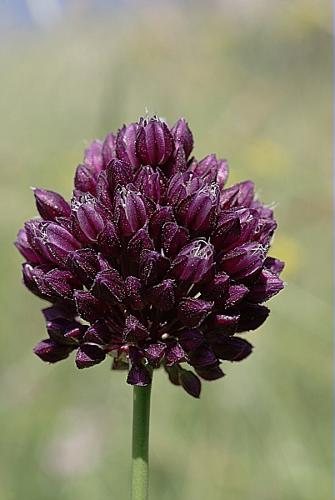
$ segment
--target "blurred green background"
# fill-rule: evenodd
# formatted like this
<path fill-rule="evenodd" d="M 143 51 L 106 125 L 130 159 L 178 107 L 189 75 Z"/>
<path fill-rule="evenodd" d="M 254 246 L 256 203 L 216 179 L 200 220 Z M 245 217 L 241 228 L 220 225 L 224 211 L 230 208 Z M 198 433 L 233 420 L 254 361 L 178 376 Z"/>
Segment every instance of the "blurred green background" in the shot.
<path fill-rule="evenodd" d="M 1 307 L 0 500 L 99 500 L 128 498 L 132 391 L 124 382 L 124 373 L 111 373 L 107 362 L 93 369 L 77 371 L 72 359 L 49 367 L 31 354 L 32 346 L 45 335 L 40 302 L 21 286 L 20 257 L 11 244 L 24 220 L 36 214 L 29 185 L 50 188 L 70 196 L 74 170 L 88 141 L 142 115 L 146 108 L 173 123 L 180 116 L 187 117 L 196 139 L 195 153 L 199 158 L 212 151 L 229 159 L 231 170 L 230 182 L 254 178 L 263 201 L 276 204 L 279 227 L 272 254 L 288 262 L 284 275 L 288 288 L 269 303 L 273 313 L 262 329 L 246 336 L 255 346 L 254 354 L 243 363 L 224 366 L 227 376 L 221 381 L 204 384 L 201 400 L 197 402 L 167 382 L 164 372 L 156 375 L 153 388 L 151 442 L 151 499 L 178 500 L 327 500 L 332 497 L 332 393 L 331 226 L 332 95 L 331 2 L 326 0 L 275 1 L 225 0 L 202 2 L 118 2 L 112 7 L 95 9 L 90 2 L 67 2 L 57 23 L 37 17 L 36 27 L 11 26 L 0 35 L 0 137 Z"/>

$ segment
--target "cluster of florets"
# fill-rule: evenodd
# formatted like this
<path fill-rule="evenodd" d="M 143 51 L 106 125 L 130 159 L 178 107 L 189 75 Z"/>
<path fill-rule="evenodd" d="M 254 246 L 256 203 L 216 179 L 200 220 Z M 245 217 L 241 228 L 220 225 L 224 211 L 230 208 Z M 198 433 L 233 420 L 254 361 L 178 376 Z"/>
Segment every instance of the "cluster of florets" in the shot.
<path fill-rule="evenodd" d="M 200 379 L 213 380 L 224 376 L 220 365 L 222 360 L 239 361 L 247 357 L 252 351 L 251 343 L 235 334 L 257 329 L 269 315 L 269 309 L 262 304 L 282 289 L 283 285 L 279 275 L 284 263 L 267 255 L 276 224 L 271 210 L 255 199 L 254 184 L 248 181 L 225 188 L 229 165 L 212 154 L 199 161 L 190 156 L 193 148 L 193 136 L 185 120 L 181 119 L 171 128 L 163 121 L 155 117 L 122 127 L 117 134 L 109 133 L 103 142 L 94 141 L 85 152 L 84 161 L 76 169 L 73 195 L 70 204 L 58 193 L 36 188 L 34 193 L 40 217 L 29 220 L 18 234 L 16 245 L 26 261 L 23 265 L 23 280 L 28 289 L 53 305 L 43 310 L 48 336 L 35 347 L 34 351 L 42 360 L 53 363 L 68 357 L 72 351 L 76 351 L 76 366 L 83 368 L 98 364 L 111 355 L 113 369 L 128 369 L 127 383 L 142 386 L 150 383 L 153 369 L 163 366 L 174 384 L 180 385 L 191 395 L 199 397 L 201 385 Z"/>

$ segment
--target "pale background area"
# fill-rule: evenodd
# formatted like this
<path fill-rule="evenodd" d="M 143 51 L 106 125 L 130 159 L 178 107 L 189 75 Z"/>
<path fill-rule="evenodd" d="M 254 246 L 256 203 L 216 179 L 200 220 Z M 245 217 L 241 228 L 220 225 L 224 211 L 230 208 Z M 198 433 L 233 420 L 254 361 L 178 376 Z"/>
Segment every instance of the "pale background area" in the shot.
<path fill-rule="evenodd" d="M 168 382 L 164 373 L 155 375 L 152 406 L 151 459 L 151 499 L 156 500 L 329 500 L 332 495 L 332 416 L 331 397 L 332 375 L 331 290 L 331 116 L 332 112 L 331 3 L 325 0 L 277 1 L 136 2 L 28 1 L 0 3 L 0 159 L 1 163 L 0 206 L 1 233 L 0 286 L 1 329 L 0 342 L 0 500 L 99 500 L 128 498 L 132 389 L 124 383 L 125 373 L 111 373 L 108 361 L 92 369 L 77 371 L 72 358 L 53 366 L 44 365 L 31 352 L 33 345 L 45 335 L 40 302 L 21 286 L 20 258 L 11 243 L 24 220 L 36 214 L 29 186 L 52 188 L 69 197 L 74 171 L 88 142 L 148 111 L 164 116 L 172 123 L 180 116 L 187 117 L 196 138 L 195 154 L 200 157 L 213 151 L 229 160 L 231 171 L 230 182 L 253 178 L 265 203 L 275 202 L 279 226 L 272 254 L 288 262 L 284 276 L 288 288 L 269 303 L 272 313 L 264 326 L 246 337 L 256 346 L 253 355 L 243 363 L 223 366 L 228 376 L 219 381 L 205 384 L 200 402 L 193 399 Z"/>

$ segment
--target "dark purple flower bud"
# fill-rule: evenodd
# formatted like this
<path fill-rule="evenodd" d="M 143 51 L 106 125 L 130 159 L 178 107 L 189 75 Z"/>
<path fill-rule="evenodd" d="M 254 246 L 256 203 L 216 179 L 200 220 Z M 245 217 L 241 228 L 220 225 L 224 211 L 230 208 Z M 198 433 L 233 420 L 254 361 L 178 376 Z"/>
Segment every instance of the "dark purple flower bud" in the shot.
<path fill-rule="evenodd" d="M 55 306 L 48 307 L 42 310 L 42 312 L 46 321 L 47 322 L 51 322 L 58 319 L 73 320 L 77 314 L 75 310 L 63 306 L 58 304 L 59 305 Z"/>
<path fill-rule="evenodd" d="M 194 283 L 198 283 L 202 281 L 209 272 L 213 266 L 213 249 L 212 245 L 203 240 L 195 240 L 184 247 L 179 253 L 172 263 L 170 271 L 171 275 L 182 281 L 186 281 Z"/>
<path fill-rule="evenodd" d="M 216 228 L 212 236 L 211 237 L 211 241 L 217 251 L 222 251 L 228 248 L 230 249 L 237 242 L 238 242 L 241 236 L 241 227 L 240 220 L 236 211 L 230 210 L 223 210 L 219 215 Z"/>
<path fill-rule="evenodd" d="M 147 221 L 148 217 L 147 209 L 141 194 L 125 187 L 121 187 L 116 191 L 115 204 L 115 219 L 119 226 L 120 232 L 124 237 L 128 237 L 132 235 L 142 227 L 144 226 Z"/>
<path fill-rule="evenodd" d="M 94 197 L 96 193 L 97 177 L 97 173 L 89 167 L 81 164 L 77 167 L 75 175 L 74 184 L 76 189 L 82 192 L 90 192 Z"/>
<path fill-rule="evenodd" d="M 149 362 L 155 366 L 159 366 L 160 362 L 164 355 L 166 347 L 166 345 L 161 343 L 153 343 L 148 346 L 148 347 L 144 349 L 145 356 Z"/>
<path fill-rule="evenodd" d="M 34 267 L 27 263 L 22 266 L 23 281 L 26 287 L 33 293 L 39 297 L 45 299 L 50 299 L 49 294 L 49 290 L 45 284 L 44 278 L 46 273 L 49 269 L 49 266 L 38 266 Z"/>
<path fill-rule="evenodd" d="M 36 253 L 40 255 L 43 263 L 50 261 L 53 262 L 57 262 L 57 260 L 51 253 L 49 249 L 46 244 L 46 228 L 49 224 L 41 219 L 31 219 L 25 223 L 24 228 L 26 235 L 28 243 Z"/>
<path fill-rule="evenodd" d="M 61 264 L 63 264 L 66 258 L 69 253 L 76 250 L 80 248 L 80 244 L 78 242 L 71 233 L 61 226 L 55 223 L 51 223 L 46 226 L 45 233 L 45 237 L 46 245 L 48 249 L 54 258 Z"/>
<path fill-rule="evenodd" d="M 183 225 L 187 226 L 190 231 L 205 234 L 209 233 L 213 228 L 215 222 L 219 199 L 219 192 L 216 184 L 211 184 L 203 187 L 198 191 L 181 202 L 178 207 L 177 214 L 177 220 Z"/>
<path fill-rule="evenodd" d="M 196 368 L 196 372 L 201 378 L 205 380 L 210 381 L 216 380 L 223 377 L 225 375 L 222 370 L 218 365 L 214 365 L 212 366 L 207 366 L 203 368 Z"/>
<path fill-rule="evenodd" d="M 86 326 L 82 325 L 77 321 L 59 317 L 51 320 L 47 320 L 46 325 L 49 337 L 55 342 L 62 344 L 78 346 L 78 342 L 82 339 Z"/>
<path fill-rule="evenodd" d="M 89 248 L 78 250 L 69 254 L 66 263 L 67 267 L 71 270 L 74 275 L 88 287 L 91 286 L 95 278 L 96 274 L 100 271 L 106 270 L 110 267 L 108 263 L 101 255 L 97 254 L 94 250 Z"/>
<path fill-rule="evenodd" d="M 161 237 L 162 247 L 164 251 L 167 256 L 172 257 L 176 255 L 186 244 L 189 240 L 189 233 L 187 229 L 172 222 L 167 222 L 169 223 L 164 224 Z"/>
<path fill-rule="evenodd" d="M 171 131 L 173 137 L 176 142 L 182 145 L 185 152 L 186 158 L 188 158 L 193 148 L 193 136 L 191 131 L 185 119 L 181 117 L 172 128 Z"/>
<path fill-rule="evenodd" d="M 166 346 L 165 357 L 166 362 L 166 366 L 169 367 L 174 365 L 185 361 L 186 360 L 186 356 L 185 352 L 182 347 L 178 342 L 171 342 Z"/>
<path fill-rule="evenodd" d="M 135 310 L 140 310 L 144 308 L 145 304 L 143 298 L 142 284 L 140 280 L 136 277 L 132 276 L 128 276 L 125 280 L 125 291 L 126 301 L 128 306 Z"/>
<path fill-rule="evenodd" d="M 174 280 L 167 279 L 147 290 L 145 296 L 147 301 L 157 309 L 161 311 L 166 311 L 170 310 L 174 307 L 175 301 L 175 284 Z"/>
<path fill-rule="evenodd" d="M 148 233 L 147 227 L 143 227 L 136 232 L 129 242 L 127 246 L 127 262 L 134 265 L 131 267 L 135 267 L 137 271 L 137 265 L 140 259 L 140 256 L 143 250 L 147 249 L 150 250 L 154 250 L 153 242 Z"/>
<path fill-rule="evenodd" d="M 182 299 L 178 305 L 177 310 L 177 315 L 179 320 L 186 326 L 191 327 L 195 327 L 200 325 L 211 311 L 213 306 L 213 302 L 208 302 L 200 299 L 190 298 L 191 297 Z"/>
<path fill-rule="evenodd" d="M 201 369 L 202 368 L 213 365 L 213 364 L 217 364 L 218 362 L 217 358 L 212 349 L 204 344 L 203 344 L 190 354 L 190 363 L 194 366 Z"/>
<path fill-rule="evenodd" d="M 108 166 L 107 171 L 107 176 L 111 192 L 114 193 L 117 188 L 121 186 L 124 186 L 132 182 L 133 176 L 131 166 L 123 161 L 117 159 L 113 159 Z"/>
<path fill-rule="evenodd" d="M 253 238 L 256 242 L 257 241 L 265 246 L 270 244 L 272 238 L 275 230 L 277 228 L 277 224 L 275 220 L 271 219 L 258 219 Z"/>
<path fill-rule="evenodd" d="M 80 229 L 84 235 L 88 240 L 93 242 L 97 241 L 99 235 L 103 230 L 105 226 L 105 222 L 103 216 L 99 212 L 96 207 L 94 203 L 82 203 L 76 213 L 77 221 Z"/>
<path fill-rule="evenodd" d="M 128 384 L 138 386 L 146 386 L 150 384 L 151 382 L 151 376 L 147 368 L 140 363 L 136 364 L 138 363 L 132 365 L 130 370 L 128 374 L 127 381 Z"/>
<path fill-rule="evenodd" d="M 238 337 L 232 336 L 228 336 L 213 346 L 214 352 L 219 358 L 223 360 L 236 361 L 240 361 L 244 359 L 251 354 L 252 350 L 252 345 L 247 341 Z"/>
<path fill-rule="evenodd" d="M 166 181 L 163 176 L 163 174 L 158 170 L 154 171 L 151 166 L 145 166 L 140 168 L 137 172 L 134 183 L 137 189 L 142 193 L 157 203 L 161 203 L 164 197 L 166 189 L 165 185 Z"/>
<path fill-rule="evenodd" d="M 84 156 L 84 164 L 88 166 L 93 170 L 98 173 L 103 169 L 104 163 L 103 165 L 102 149 L 103 145 L 101 141 L 95 140 L 90 145 L 85 151 Z"/>
<path fill-rule="evenodd" d="M 199 330 L 195 329 L 189 329 L 187 330 L 182 330 L 182 331 L 179 335 L 179 342 L 180 344 L 186 352 L 189 352 L 193 351 L 202 345 L 204 341 L 204 337 L 203 335 Z"/>
<path fill-rule="evenodd" d="M 89 322 L 93 322 L 99 319 L 103 316 L 104 312 L 104 305 L 89 292 L 88 291 L 76 290 L 74 293 L 74 297 L 78 314 L 84 320 Z"/>
<path fill-rule="evenodd" d="M 170 222 L 175 222 L 175 220 L 172 207 L 165 206 L 157 209 L 151 216 L 149 220 L 149 232 L 152 238 L 160 245 L 160 240 L 162 229 L 165 223 Z"/>
<path fill-rule="evenodd" d="M 163 278 L 167 271 L 170 263 L 169 260 L 158 252 L 149 250 L 144 250 L 141 255 L 140 262 L 140 267 L 139 269 L 140 277 L 145 285 L 153 285 Z"/>
<path fill-rule="evenodd" d="M 115 153 L 116 143 L 116 137 L 113 133 L 109 133 L 105 138 L 102 147 L 102 156 L 104 168 L 108 165 L 111 160 L 116 157 L 115 156 L 116 152 Z"/>
<path fill-rule="evenodd" d="M 240 319 L 239 315 L 229 315 L 219 314 L 221 315 L 216 315 L 210 318 L 207 323 L 209 333 L 211 338 L 213 333 L 215 337 L 218 335 L 230 335 L 234 334 L 237 330 L 239 323 L 239 319 Z"/>
<path fill-rule="evenodd" d="M 181 370 L 179 376 L 180 383 L 185 391 L 192 396 L 196 398 L 200 398 L 201 388 L 201 383 L 198 377 L 192 372 L 188 370 L 182 369 Z"/>
<path fill-rule="evenodd" d="M 220 263 L 220 268 L 236 279 L 244 279 L 261 269 L 265 258 L 265 250 L 263 246 L 255 242 L 244 244 L 228 252 L 222 256 Z"/>
<path fill-rule="evenodd" d="M 217 160 L 215 153 L 207 156 L 199 162 L 194 165 L 192 169 L 196 175 L 202 177 L 207 183 L 216 182 L 219 186 L 221 190 L 225 184 L 228 177 L 228 164 L 226 160 Z"/>
<path fill-rule="evenodd" d="M 217 301 L 223 298 L 228 290 L 229 286 L 229 277 L 226 273 L 222 272 L 215 275 L 212 281 L 207 285 L 205 291 L 204 289 L 204 294 L 206 298 Z"/>
<path fill-rule="evenodd" d="M 44 283 L 48 290 L 51 297 L 55 296 L 64 299 L 71 299 L 72 297 L 74 288 L 81 288 L 81 285 L 74 277 L 69 271 L 65 270 L 53 269 L 48 272 L 44 277 Z"/>
<path fill-rule="evenodd" d="M 98 344 L 102 346 L 109 343 L 111 339 L 111 333 L 105 321 L 97 321 L 87 329 L 85 333 L 84 340 L 85 343 L 89 343 Z"/>
<path fill-rule="evenodd" d="M 173 176 L 177 173 L 184 172 L 186 171 L 188 166 L 184 149 L 182 145 L 177 143 L 173 152 L 173 153 L 168 162 L 164 167 L 164 172 L 169 178 Z"/>
<path fill-rule="evenodd" d="M 224 299 L 224 304 L 225 308 L 229 308 L 234 306 L 241 302 L 244 297 L 248 294 L 249 290 L 246 286 L 240 284 L 238 285 L 232 285 L 230 286 Z"/>
<path fill-rule="evenodd" d="M 116 153 L 118 158 L 132 166 L 134 169 L 140 166 L 140 162 L 136 154 L 136 149 L 135 144 L 138 127 L 138 123 L 132 123 L 127 126 L 125 125 L 120 129 L 117 135 L 116 144 Z"/>
<path fill-rule="evenodd" d="M 148 338 L 149 334 L 148 330 L 136 317 L 132 315 L 128 315 L 126 319 L 125 326 L 123 332 L 123 336 L 124 340 L 132 342 L 139 342 L 144 340 Z"/>
<path fill-rule="evenodd" d="M 71 213 L 71 209 L 69 205 L 60 194 L 52 191 L 48 191 L 43 189 L 35 188 L 34 193 L 37 208 L 42 218 L 49 220 L 54 220 L 58 217 L 68 217 Z"/>
<path fill-rule="evenodd" d="M 277 259 L 271 257 L 267 257 L 264 262 L 264 264 L 265 268 L 269 270 L 269 271 L 278 276 L 279 276 L 283 269 L 285 265 L 284 262 Z"/>
<path fill-rule="evenodd" d="M 98 237 L 98 245 L 104 255 L 108 256 L 115 256 L 119 254 L 121 249 L 121 244 L 117 232 L 115 225 L 111 222 L 107 221 L 104 228 L 101 232 Z"/>
<path fill-rule="evenodd" d="M 42 360 L 46 362 L 53 363 L 67 358 L 74 347 L 69 345 L 61 344 L 57 343 L 50 339 L 45 339 L 38 343 L 32 351 Z"/>
<path fill-rule="evenodd" d="M 155 166 L 162 165 L 168 161 L 173 151 L 173 138 L 166 124 L 155 117 L 148 121 L 146 120 L 141 121 L 138 130 L 136 138 L 136 155 L 143 165 L 150 165 Z"/>
<path fill-rule="evenodd" d="M 104 206 L 111 213 L 113 209 L 113 198 L 111 190 L 109 184 L 107 172 L 105 169 L 104 171 L 100 172 L 97 182 L 96 187 L 96 198 L 101 206 Z"/>
<path fill-rule="evenodd" d="M 228 209 L 226 208 L 241 207 L 247 207 L 251 206 L 255 194 L 254 191 L 254 186 L 253 182 L 249 181 L 244 181 L 222 191 L 220 200 L 221 208 Z"/>
<path fill-rule="evenodd" d="M 178 172 L 171 178 L 169 184 L 167 192 L 167 200 L 170 205 L 176 206 L 183 200 L 187 197 L 195 193 L 201 189 L 205 184 L 201 178 L 196 176 L 193 172 L 186 172 L 182 173 Z"/>
<path fill-rule="evenodd" d="M 247 331 L 254 330 L 261 326 L 267 318 L 270 312 L 268 308 L 264 306 L 250 303 L 242 304 L 239 307 L 240 316 L 237 329 L 237 332 L 243 332 Z"/>
<path fill-rule="evenodd" d="M 77 352 L 76 359 L 76 364 L 79 369 L 87 368 L 95 365 L 100 363 L 105 359 L 106 355 L 105 351 L 98 345 L 86 343 L 81 345 Z"/>
<path fill-rule="evenodd" d="M 43 262 L 43 258 L 33 249 L 29 243 L 27 238 L 27 234 L 25 229 L 20 229 L 16 238 L 15 245 L 18 250 L 21 254 L 29 263 L 34 264 L 40 264 Z"/>
<path fill-rule="evenodd" d="M 258 278 L 256 282 L 250 285 L 250 292 L 248 295 L 247 299 L 249 302 L 260 303 L 264 302 L 268 300 L 275 295 L 284 288 L 284 284 L 282 280 L 277 276 L 266 269 L 263 269 Z"/>
<path fill-rule="evenodd" d="M 97 298 L 102 299 L 109 303 L 113 304 L 122 303 L 125 298 L 125 294 L 124 281 L 122 277 L 119 272 L 114 269 L 109 269 L 107 270 L 101 271 L 96 275 L 94 283 L 93 282 L 92 292 Z"/>
<path fill-rule="evenodd" d="M 169 381 L 173 384 L 177 386 L 180 386 L 180 378 L 179 376 L 182 369 L 179 365 L 168 366 L 164 365 L 164 368 L 168 375 L 169 379 Z"/>

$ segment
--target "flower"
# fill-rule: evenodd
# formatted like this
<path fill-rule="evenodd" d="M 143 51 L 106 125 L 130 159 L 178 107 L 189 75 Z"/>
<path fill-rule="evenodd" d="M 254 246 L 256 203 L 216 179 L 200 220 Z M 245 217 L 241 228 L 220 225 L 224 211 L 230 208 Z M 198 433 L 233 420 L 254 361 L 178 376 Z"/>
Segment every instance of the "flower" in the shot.
<path fill-rule="evenodd" d="M 85 152 L 83 163 L 76 168 L 73 196 L 69 204 L 59 193 L 35 188 L 34 193 L 39 217 L 28 221 L 17 235 L 16 246 L 24 258 L 23 280 L 28 289 L 52 305 L 43 310 L 48 336 L 35 347 L 34 352 L 44 361 L 53 363 L 66 358 L 75 350 L 77 368 L 91 367 L 111 356 L 113 369 L 128 369 L 127 383 L 142 386 L 150 383 L 153 370 L 163 366 L 173 384 L 179 385 L 195 398 L 200 396 L 201 380 L 214 380 L 223 376 L 221 361 L 240 361 L 251 353 L 252 345 L 238 334 L 258 328 L 268 318 L 269 310 L 263 303 L 284 288 L 279 275 L 285 264 L 267 255 L 276 226 L 273 211 L 256 199 L 253 182 L 246 181 L 227 188 L 228 163 L 211 154 L 199 161 L 190 156 L 193 148 L 193 136 L 185 120 L 181 119 L 171 128 L 156 116 L 123 126 L 117 134 L 109 133 L 103 142 L 94 141 Z"/>

